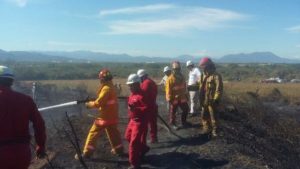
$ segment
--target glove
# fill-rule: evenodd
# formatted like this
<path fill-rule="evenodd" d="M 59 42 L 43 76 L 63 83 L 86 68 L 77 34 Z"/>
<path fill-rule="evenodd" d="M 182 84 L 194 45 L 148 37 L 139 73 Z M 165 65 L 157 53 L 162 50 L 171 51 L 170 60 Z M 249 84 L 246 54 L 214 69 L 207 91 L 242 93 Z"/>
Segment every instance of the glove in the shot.
<path fill-rule="evenodd" d="M 87 108 L 91 108 L 93 105 L 93 101 L 87 101 L 89 102 L 85 102 L 86 109 Z"/>
<path fill-rule="evenodd" d="M 90 102 L 88 101 L 94 100 L 88 96 L 88 97 L 82 100 L 77 100 L 78 105 L 79 104 L 84 103 Z"/>
<path fill-rule="evenodd" d="M 42 159 L 46 157 L 47 155 L 44 149 L 43 149 L 38 146 L 37 145 L 36 151 L 36 155 L 38 159 Z"/>

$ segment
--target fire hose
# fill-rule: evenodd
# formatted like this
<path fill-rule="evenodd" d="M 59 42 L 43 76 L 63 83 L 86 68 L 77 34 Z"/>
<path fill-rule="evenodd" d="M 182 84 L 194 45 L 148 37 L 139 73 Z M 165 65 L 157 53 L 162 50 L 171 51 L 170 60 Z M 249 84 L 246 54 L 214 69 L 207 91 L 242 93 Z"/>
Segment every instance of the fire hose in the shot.
<path fill-rule="evenodd" d="M 43 111 L 53 109 L 65 107 L 81 104 L 87 102 L 94 99 L 87 97 L 86 99 L 82 100 L 73 101 L 60 104 L 50 106 L 37 109 L 40 111 Z M 182 137 L 173 132 L 165 120 L 158 114 L 157 115 L 157 116 L 167 129 L 169 133 L 170 133 L 180 139 L 182 139 Z M 118 99 L 120 99 L 124 100 L 128 98 L 129 97 L 119 96 Z"/>

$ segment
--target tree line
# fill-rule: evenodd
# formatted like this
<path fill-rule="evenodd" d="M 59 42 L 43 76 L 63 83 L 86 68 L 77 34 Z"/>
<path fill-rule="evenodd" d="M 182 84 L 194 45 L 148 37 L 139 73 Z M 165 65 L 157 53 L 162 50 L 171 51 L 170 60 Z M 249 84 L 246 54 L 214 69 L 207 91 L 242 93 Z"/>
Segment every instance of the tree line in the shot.
<path fill-rule="evenodd" d="M 156 78 L 161 78 L 163 75 L 162 69 L 169 64 L 165 63 L 47 63 L 25 62 L 8 62 L 1 64 L 11 67 L 15 74 L 17 80 L 64 80 L 87 79 L 93 79 L 97 78 L 99 70 L 104 68 L 108 68 L 113 74 L 117 78 L 126 78 L 131 73 L 135 73 L 139 69 L 145 69 L 151 77 Z M 264 78 L 274 77 L 278 77 L 289 80 L 292 79 L 300 79 L 300 64 L 217 64 L 217 71 L 222 75 L 224 80 L 232 81 L 249 80 L 256 80 Z M 182 72 L 187 76 L 187 70 L 184 63 L 182 63 Z"/>

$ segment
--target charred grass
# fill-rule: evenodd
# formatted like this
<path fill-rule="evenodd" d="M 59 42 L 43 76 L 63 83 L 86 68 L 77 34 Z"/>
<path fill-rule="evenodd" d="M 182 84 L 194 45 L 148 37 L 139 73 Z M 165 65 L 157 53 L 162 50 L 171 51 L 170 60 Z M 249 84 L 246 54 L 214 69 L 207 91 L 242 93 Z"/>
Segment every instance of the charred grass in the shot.
<path fill-rule="evenodd" d="M 212 140 L 207 140 L 206 136 L 198 135 L 199 128 L 198 127 L 199 117 L 193 117 L 190 121 L 196 124 L 193 128 L 187 129 L 185 134 L 186 138 L 181 141 L 171 141 L 170 148 L 176 147 L 176 151 L 166 152 L 162 149 L 159 155 L 149 155 L 149 162 L 156 168 L 250 168 L 258 168 L 291 169 L 300 168 L 300 128 L 298 116 L 289 113 L 284 110 L 278 109 L 278 106 L 285 106 L 298 105 L 300 88 L 298 84 L 252 84 L 240 83 L 225 83 L 225 95 L 218 114 L 220 137 Z M 71 168 L 78 169 L 82 168 L 79 162 L 74 160 L 75 151 L 72 146 L 68 141 L 67 136 L 60 130 L 64 127 L 69 132 L 71 132 L 64 120 L 56 120 L 57 129 L 50 123 L 48 130 L 48 146 L 49 150 L 57 152 L 57 156 L 54 158 L 53 163 L 58 168 Z M 87 162 L 88 166 L 95 169 L 100 168 L 126 168 L 128 165 L 127 157 L 116 157 L 111 155 L 109 141 L 104 137 L 100 137 L 98 142 L 99 144 L 94 157 L 99 157 Z M 78 115 L 71 117 L 78 135 L 81 149 L 84 142 L 90 126 L 94 120 L 90 117 L 87 117 L 83 112 Z M 66 86 L 70 88 L 69 92 L 76 92 L 76 86 L 87 85 L 86 90 L 77 96 L 87 95 L 87 91 L 97 90 L 97 81 L 90 81 L 66 82 Z M 42 82 L 41 88 L 45 87 L 49 91 L 49 85 L 61 85 L 61 82 L 47 83 Z M 128 95 L 128 90 L 122 79 L 119 83 L 122 83 L 122 95 Z M 50 93 L 57 93 L 53 96 L 48 93 L 48 98 L 57 97 L 59 93 L 57 88 L 53 88 Z M 121 131 L 123 134 L 127 121 L 123 119 L 120 124 Z M 164 130 L 163 137 L 167 136 Z M 62 97 L 68 94 L 62 93 Z M 162 144 L 162 148 L 167 147 Z"/>
<path fill-rule="evenodd" d="M 260 97 L 258 93 L 249 92 L 242 94 L 233 100 L 229 98 L 225 99 L 227 105 L 233 105 L 234 109 L 226 109 L 220 114 L 221 124 L 221 129 L 224 134 L 224 138 L 228 144 L 233 144 L 241 154 L 254 158 L 266 164 L 266 167 L 271 168 L 300 168 L 300 127 L 299 123 L 295 117 L 291 116 L 284 112 L 279 111 L 273 106 L 266 106 L 264 103 L 264 97 Z M 278 97 L 278 89 L 269 95 L 269 97 Z"/>

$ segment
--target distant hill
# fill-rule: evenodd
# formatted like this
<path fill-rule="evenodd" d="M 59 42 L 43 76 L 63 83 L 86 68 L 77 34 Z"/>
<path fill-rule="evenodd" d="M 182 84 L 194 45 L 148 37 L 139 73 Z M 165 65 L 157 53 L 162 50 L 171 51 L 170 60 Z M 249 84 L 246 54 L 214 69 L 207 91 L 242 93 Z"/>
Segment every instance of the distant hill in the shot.
<path fill-rule="evenodd" d="M 253 52 L 255 53 L 251 53 L 243 54 L 245 53 L 238 54 L 234 54 L 226 55 L 216 61 L 223 63 L 300 63 L 300 60 L 294 60 L 280 57 L 270 52 Z"/>
<path fill-rule="evenodd" d="M 41 52 L 48 55 L 62 56 L 66 57 L 71 58 L 88 61 L 109 62 L 159 62 L 164 63 L 164 62 L 168 63 L 174 60 L 177 60 L 181 62 L 185 62 L 188 60 L 199 61 L 200 58 L 195 57 L 190 55 L 183 55 L 172 58 L 160 57 L 137 56 L 131 56 L 127 54 L 111 54 L 99 52 L 83 51 L 63 52 L 49 51 L 51 52 Z"/>
<path fill-rule="evenodd" d="M 38 52 L 20 51 L 5 51 L 0 49 L 0 61 L 10 60 L 19 61 L 42 62 L 134 62 L 138 63 L 141 62 L 146 62 L 153 63 L 157 62 L 164 63 L 169 63 L 174 60 L 177 60 L 181 62 L 185 62 L 190 59 L 196 63 L 200 61 L 200 57 L 196 57 L 189 55 L 181 55 L 173 58 L 161 57 L 135 56 L 131 56 L 127 54 L 111 54 L 99 52 L 83 51 L 75 51 L 71 52 L 59 51 L 50 51 L 46 52 L 42 51 Z M 270 52 L 257 52 L 245 54 L 243 53 L 237 54 L 226 55 L 219 59 L 212 59 L 216 62 L 225 63 L 300 63 L 300 60 L 293 60 L 280 57 Z"/>
<path fill-rule="evenodd" d="M 38 52 L 17 51 L 15 51 L 7 52 L 3 50 L 0 50 L 0 61 L 11 60 L 16 61 L 20 61 L 39 62 L 65 62 L 70 61 L 70 58 L 65 57 L 61 56 L 54 56 L 45 54 Z"/>

